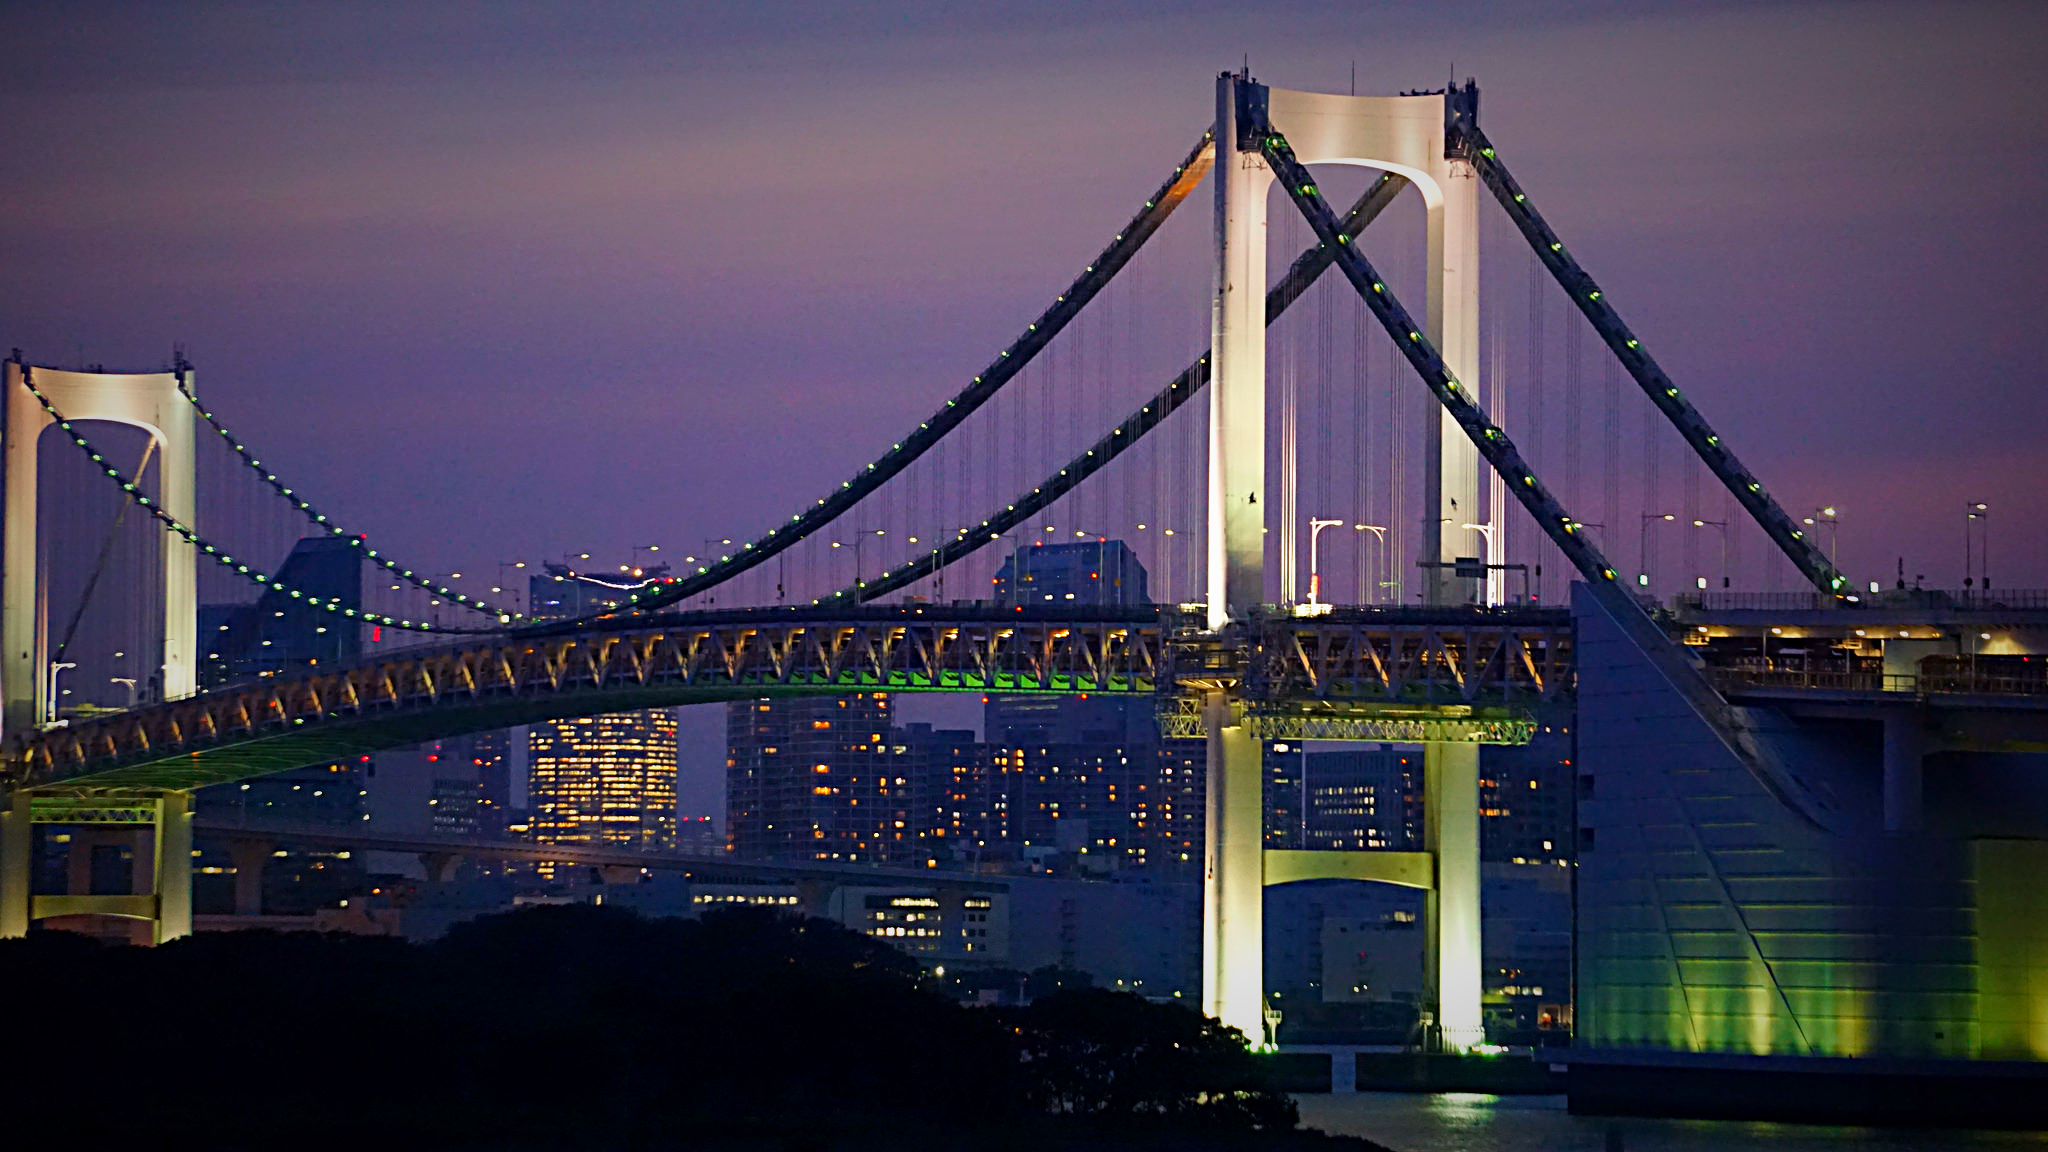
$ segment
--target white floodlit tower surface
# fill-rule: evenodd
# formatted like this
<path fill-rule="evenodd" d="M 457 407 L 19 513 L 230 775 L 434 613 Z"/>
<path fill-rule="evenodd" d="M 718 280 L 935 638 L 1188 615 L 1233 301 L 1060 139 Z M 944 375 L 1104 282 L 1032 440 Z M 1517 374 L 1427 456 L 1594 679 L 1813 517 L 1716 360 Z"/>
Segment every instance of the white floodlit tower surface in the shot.
<path fill-rule="evenodd" d="M 1281 501 L 1265 492 L 1265 250 L 1271 171 L 1257 154 L 1236 150 L 1235 76 L 1219 80 L 1216 162 L 1218 274 L 1212 324 L 1209 623 L 1212 628 L 1243 615 L 1265 599 L 1263 564 L 1265 530 L 1277 534 L 1286 553 L 1296 526 L 1264 519 Z M 1354 97 L 1268 88 L 1268 117 L 1304 164 L 1346 164 L 1395 172 L 1412 182 L 1423 197 L 1426 216 L 1426 326 L 1452 374 L 1462 380 L 1479 380 L 1478 299 L 1478 179 L 1469 162 L 1445 158 L 1445 96 Z M 1442 413 L 1425 438 L 1425 500 L 1420 515 L 1420 560 L 1448 564 L 1460 555 L 1487 555 L 1462 525 L 1480 520 L 1481 459 L 1448 413 Z M 1478 589 L 1432 568 L 1421 582 L 1430 603 L 1464 602 Z"/>
<path fill-rule="evenodd" d="M 24 384 L 21 365 L 9 361 L 5 376 L 4 483 L 4 543 L 0 545 L 0 691 L 6 704 L 0 730 L 11 732 L 36 724 L 47 704 L 48 680 L 43 671 L 47 645 L 37 577 L 37 475 L 41 434 L 53 421 Z M 172 373 L 126 374 L 75 372 L 29 366 L 35 384 L 68 421 L 106 420 L 143 429 L 156 440 L 161 503 L 164 512 L 188 525 L 195 523 L 194 416 Z M 161 667 L 163 699 L 176 699 L 196 690 L 196 551 L 191 544 L 165 532 L 163 560 L 165 613 Z M 57 451 L 75 451 L 70 444 L 60 442 Z"/>

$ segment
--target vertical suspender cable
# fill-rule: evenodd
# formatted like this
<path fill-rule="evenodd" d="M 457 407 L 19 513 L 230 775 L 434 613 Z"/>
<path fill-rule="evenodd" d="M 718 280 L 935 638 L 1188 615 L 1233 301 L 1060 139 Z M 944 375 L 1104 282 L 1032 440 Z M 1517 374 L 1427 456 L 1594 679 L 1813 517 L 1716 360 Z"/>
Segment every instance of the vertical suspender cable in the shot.
<path fill-rule="evenodd" d="M 1528 456 L 1534 466 L 1541 469 L 1546 459 L 1542 451 L 1543 442 L 1545 374 L 1544 314 L 1542 307 L 1542 267 L 1532 254 L 1527 296 L 1528 338 L 1525 385 L 1528 396 Z M 1542 602 L 1544 596 L 1542 566 L 1548 554 L 1548 540 L 1540 537 L 1529 559 L 1534 566 L 1532 589 L 1537 602 Z"/>

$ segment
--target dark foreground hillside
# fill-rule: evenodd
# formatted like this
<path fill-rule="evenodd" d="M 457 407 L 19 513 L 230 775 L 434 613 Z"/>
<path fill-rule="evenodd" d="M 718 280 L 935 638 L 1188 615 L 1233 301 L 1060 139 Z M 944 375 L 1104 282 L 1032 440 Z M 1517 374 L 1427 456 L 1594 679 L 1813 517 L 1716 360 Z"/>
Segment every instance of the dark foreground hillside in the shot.
<path fill-rule="evenodd" d="M 976 1149 L 1370 1149 L 1370 1144 L 1298 1131 L 1293 1101 L 1271 1088 L 1240 1037 L 1185 1008 L 1097 990 L 1064 992 L 1019 1009 L 967 1009 L 929 989 L 916 963 L 885 945 L 831 923 L 756 910 L 717 912 L 698 920 L 653 920 L 591 906 L 555 906 L 497 915 L 462 926 L 431 947 L 360 937 L 234 933 L 192 937 L 158 949 L 107 948 L 60 932 L 0 943 L 0 978 L 14 999 L 7 1030 L 22 1061 L 0 1085 L 0 1125 L 77 1145 L 153 1129 L 155 1146 L 455 1148 Z"/>

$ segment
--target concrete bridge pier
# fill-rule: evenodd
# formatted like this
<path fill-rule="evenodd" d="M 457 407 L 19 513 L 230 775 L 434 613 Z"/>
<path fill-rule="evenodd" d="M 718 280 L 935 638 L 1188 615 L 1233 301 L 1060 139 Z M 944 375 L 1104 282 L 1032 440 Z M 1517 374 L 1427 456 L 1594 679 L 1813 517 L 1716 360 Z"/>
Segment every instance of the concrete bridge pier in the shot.
<path fill-rule="evenodd" d="M 19 938 L 27 935 L 31 916 L 33 855 L 32 850 L 33 829 L 31 799 L 27 792 L 17 790 L 0 795 L 0 938 Z"/>
<path fill-rule="evenodd" d="M 1483 1043 L 1481 903 L 1480 874 L 1478 743 L 1429 743 L 1424 746 L 1424 848 L 1434 861 L 1434 882 L 1426 898 L 1425 984 L 1435 995 L 1435 1025 L 1445 1050 L 1464 1050 Z"/>
<path fill-rule="evenodd" d="M 422 852 L 417 855 L 427 883 L 434 884 L 444 884 L 454 880 L 456 870 L 463 858 L 458 854 L 450 852 Z"/>
<path fill-rule="evenodd" d="M 1204 884 L 1203 1009 L 1206 1014 L 1240 1030 L 1256 1045 L 1268 1042 L 1264 1009 L 1263 982 L 1263 769 L 1260 743 L 1233 712 L 1227 693 L 1212 690 L 1205 700 L 1204 718 L 1208 741 Z"/>

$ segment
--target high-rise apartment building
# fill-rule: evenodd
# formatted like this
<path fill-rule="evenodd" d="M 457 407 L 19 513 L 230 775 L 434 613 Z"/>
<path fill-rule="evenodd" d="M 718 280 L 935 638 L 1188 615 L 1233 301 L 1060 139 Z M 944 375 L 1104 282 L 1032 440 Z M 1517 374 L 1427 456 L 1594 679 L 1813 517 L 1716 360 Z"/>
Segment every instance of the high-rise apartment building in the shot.
<path fill-rule="evenodd" d="M 1480 761 L 1481 859 L 1495 863 L 1558 863 L 1574 859 L 1576 832 L 1572 729 L 1573 713 L 1566 708 L 1539 714 L 1535 733 L 1528 744 L 1519 746 L 1490 746 L 1483 749 Z"/>
<path fill-rule="evenodd" d="M 727 823 L 733 853 L 748 859 L 813 859 L 902 863 L 921 861 L 926 851 L 918 830 L 928 822 L 913 792 L 910 751 L 891 731 L 891 702 L 887 693 L 871 692 L 839 697 L 758 698 L 728 704 Z"/>

